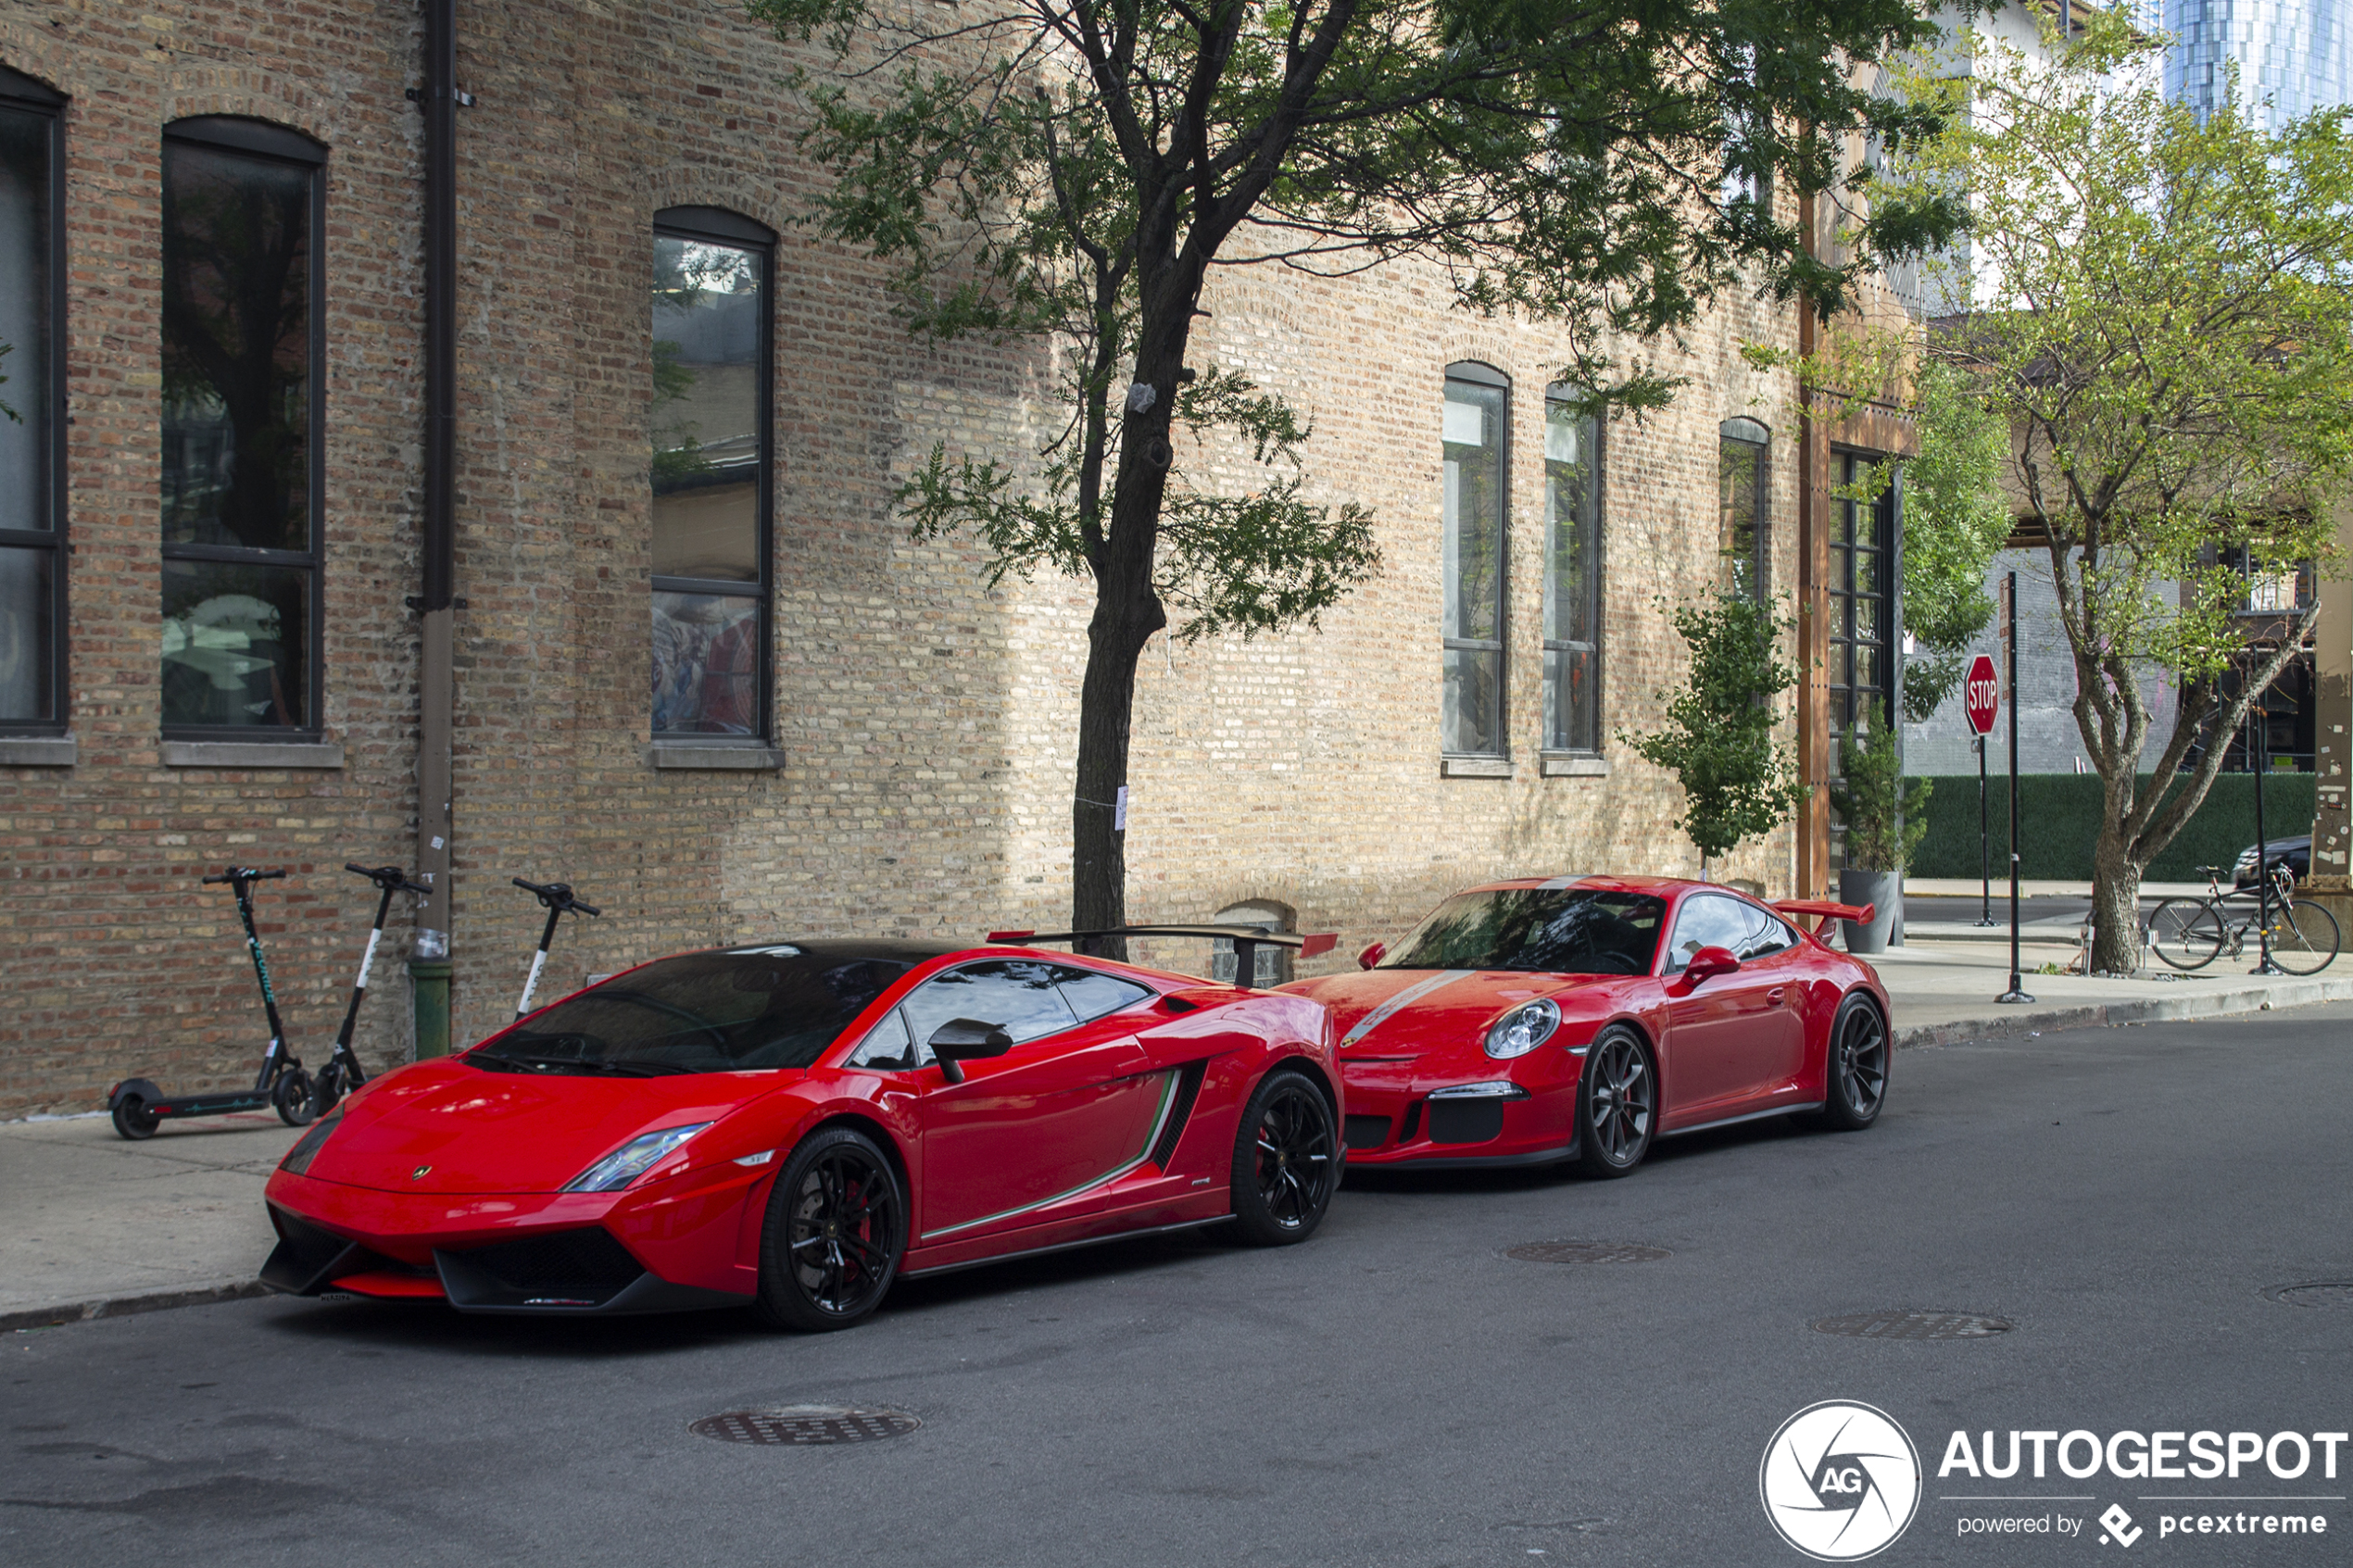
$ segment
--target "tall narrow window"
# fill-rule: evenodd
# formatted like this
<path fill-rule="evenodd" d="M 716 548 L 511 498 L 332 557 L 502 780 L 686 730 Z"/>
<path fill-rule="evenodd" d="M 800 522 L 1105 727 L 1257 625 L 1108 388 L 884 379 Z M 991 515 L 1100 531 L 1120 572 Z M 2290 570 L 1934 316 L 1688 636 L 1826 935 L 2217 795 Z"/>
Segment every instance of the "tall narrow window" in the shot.
<path fill-rule="evenodd" d="M 62 731 L 64 711 L 65 560 L 63 556 L 61 340 L 63 313 L 60 97 L 37 82 L 0 68 L 0 401 L 8 412 L 0 415 L 0 732 L 23 734 Z"/>
<path fill-rule="evenodd" d="M 1829 590 L 1829 719 L 1834 734 L 1842 734 L 1859 718 L 1865 701 L 1877 702 L 1881 722 L 1893 721 L 1892 596 L 1897 487 L 1892 483 L 1881 487 L 1875 501 L 1850 499 L 1877 459 L 1866 455 L 1843 452 L 1832 455 L 1841 488 L 1850 492 L 1832 500 Z"/>
<path fill-rule="evenodd" d="M 1600 750 L 1602 515 L 1598 419 L 1581 409 L 1575 388 L 1557 383 L 1547 391 L 1545 452 L 1548 533 L 1544 613 L 1545 748 L 1596 755 Z"/>
<path fill-rule="evenodd" d="M 1740 418 L 1725 421 L 1719 428 L 1719 585 L 1731 592 L 1764 598 L 1769 594 L 1770 546 L 1768 502 L 1768 433 L 1765 426 L 1751 419 Z"/>
<path fill-rule="evenodd" d="M 323 148 L 304 135 L 259 121 L 220 117 L 178 121 L 166 129 L 162 172 L 162 719 L 166 733 L 320 729 L 321 566 L 323 390 Z"/>
<path fill-rule="evenodd" d="M 1504 756 L 1504 644 L 1505 587 L 1508 383 L 1501 373 L 1483 364 L 1462 362 L 1447 368 L 1443 407 L 1443 751 L 1469 756 Z"/>
<path fill-rule="evenodd" d="M 657 214 L 654 240 L 650 425 L 652 508 L 651 728 L 654 738 L 763 740 L 768 733 L 772 388 L 770 297 L 774 235 L 751 220 L 713 207 L 678 207 Z"/>

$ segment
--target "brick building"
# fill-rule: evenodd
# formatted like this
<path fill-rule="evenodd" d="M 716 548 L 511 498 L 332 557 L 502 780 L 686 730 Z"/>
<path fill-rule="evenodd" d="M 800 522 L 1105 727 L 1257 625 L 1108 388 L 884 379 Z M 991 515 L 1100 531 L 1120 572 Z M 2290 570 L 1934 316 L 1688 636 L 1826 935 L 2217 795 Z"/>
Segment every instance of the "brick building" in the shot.
<path fill-rule="evenodd" d="M 669 949 L 767 935 L 874 929 L 969 934 L 1066 916 L 1072 750 L 1088 599 L 1064 581 L 985 590 L 976 551 L 911 544 L 889 494 L 933 442 L 1003 455 L 1035 449 L 1052 419 L 1044 368 L 1014 353 L 915 345 L 889 323 L 874 268 L 789 226 L 811 182 L 774 88 L 793 53 L 724 5 L 537 0 L 458 7 L 456 366 L 449 950 L 455 1038 L 478 1038 L 512 1008 L 540 913 L 509 876 L 569 880 L 606 912 L 559 938 L 556 985 Z M 134 1070 L 177 1087 L 229 1086 L 252 1073 L 261 1035 L 229 896 L 196 880 L 231 860 L 292 870 L 259 897 L 294 1044 L 316 1060 L 333 1027 L 371 897 L 344 861 L 416 863 L 426 459 L 426 228 L 421 7 L 396 0 L 294 9 L 256 0 L 0 0 L 2 396 L 25 415 L 0 445 L 0 1116 L 89 1108 Z M 1894 517 L 1831 502 L 1832 433 L 1800 445 L 1788 372 L 1751 369 L 1739 345 L 1798 345 L 1794 310 L 1732 301 L 1667 358 L 1692 383 L 1667 415 L 1591 432 L 1548 408 L 1547 382 L 1566 356 L 1541 327 L 1452 313 L 1439 279 L 1403 266 L 1343 282 L 1241 270 L 1219 279 L 1194 362 L 1238 367 L 1314 411 L 1315 484 L 1377 513 L 1385 570 L 1311 634 L 1150 649 L 1138 704 L 1128 848 L 1134 917 L 1198 920 L 1239 905 L 1359 941 L 1393 936 L 1448 889 L 1495 874 L 1603 869 L 1692 872 L 1674 784 L 1616 741 L 1681 664 L 1659 608 L 1737 570 L 1859 626 L 1864 684 L 1892 681 L 1894 598 L 1841 595 L 1894 559 Z M 1796 827 L 1745 848 L 1718 874 L 1818 887 L 1830 850 L 1819 801 Z M 1815 677 L 1799 725 L 1814 777 L 1850 654 L 1828 614 L 1806 618 Z M 413 1049 L 410 987 L 382 963 L 359 1043 L 372 1071 Z M 1582 530 L 1582 560 L 1547 637 L 1546 528 Z M 1841 434 L 1888 448 L 1902 431 L 1870 412 Z M 397 909 L 386 952 L 408 957 L 415 915 Z M 1465 564 L 1500 539 L 1501 575 Z"/>

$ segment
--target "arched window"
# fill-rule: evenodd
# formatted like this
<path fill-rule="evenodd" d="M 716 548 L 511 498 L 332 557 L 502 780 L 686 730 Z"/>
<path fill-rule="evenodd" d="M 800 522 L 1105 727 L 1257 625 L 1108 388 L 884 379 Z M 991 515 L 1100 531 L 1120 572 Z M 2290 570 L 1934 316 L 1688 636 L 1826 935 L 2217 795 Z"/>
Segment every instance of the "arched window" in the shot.
<path fill-rule="evenodd" d="M 0 67 L 0 343 L 8 346 L 0 371 L 8 379 L 0 395 L 15 419 L 0 418 L 0 734 L 61 734 L 65 724 L 66 571 L 63 441 L 63 317 L 62 97 L 37 81 Z"/>
<path fill-rule="evenodd" d="M 1464 361 L 1447 367 L 1442 409 L 1443 476 L 1442 533 L 1443 752 L 1454 756 L 1502 757 L 1507 754 L 1504 726 L 1504 637 L 1506 601 L 1509 383 L 1503 373 L 1482 363 Z"/>
<path fill-rule="evenodd" d="M 1725 420 L 1719 428 L 1719 582 L 1724 588 L 1760 598 L 1769 596 L 1770 535 L 1768 504 L 1768 472 L 1769 433 L 1764 424 L 1745 417 Z"/>
<path fill-rule="evenodd" d="M 177 120 L 165 128 L 162 154 L 161 696 L 165 735 L 315 734 L 321 725 L 321 563 L 324 474 L 324 146 L 296 131 L 234 116 Z"/>
<path fill-rule="evenodd" d="M 1596 756 L 1601 749 L 1602 533 L 1600 420 L 1582 405 L 1579 389 L 1556 383 L 1547 390 L 1545 438 L 1547 530 L 1544 619 L 1545 750 Z"/>
<path fill-rule="evenodd" d="M 1276 901 L 1253 899 L 1228 906 L 1217 912 L 1213 923 L 1229 925 L 1255 925 L 1273 933 L 1290 933 L 1296 929 L 1296 913 L 1290 906 Z M 1261 946 L 1254 948 L 1254 977 L 1247 983 L 1263 988 L 1283 984 L 1293 978 L 1291 950 L 1279 947 Z M 1220 937 L 1213 943 L 1211 979 L 1230 984 L 1237 979 L 1237 954 L 1231 939 Z"/>
<path fill-rule="evenodd" d="M 762 224 L 720 208 L 681 206 L 656 213 L 653 240 L 649 431 L 651 490 L 651 732 L 655 741 L 760 745 L 770 734 L 773 345 L 772 300 L 774 234 Z"/>

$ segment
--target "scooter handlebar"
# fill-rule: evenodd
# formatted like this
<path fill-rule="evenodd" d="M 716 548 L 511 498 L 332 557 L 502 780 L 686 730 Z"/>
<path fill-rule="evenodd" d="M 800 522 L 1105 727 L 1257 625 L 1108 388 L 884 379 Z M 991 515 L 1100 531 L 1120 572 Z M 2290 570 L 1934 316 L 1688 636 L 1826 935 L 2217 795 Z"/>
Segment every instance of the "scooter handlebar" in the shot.
<path fill-rule="evenodd" d="M 379 886 L 430 897 L 433 889 L 409 880 L 405 871 L 396 866 L 369 867 L 346 861 L 345 870 L 369 878 Z"/>
<path fill-rule="evenodd" d="M 510 879 L 515 886 L 534 893 L 542 906 L 564 911 L 583 913 L 593 917 L 601 915 L 599 909 L 578 900 L 568 884 L 537 884 L 516 876 Z"/>
<path fill-rule="evenodd" d="M 239 868 L 233 868 L 224 873 L 206 875 L 201 878 L 201 884 L 232 884 L 240 881 L 251 881 L 281 879 L 288 875 L 284 870 L 271 870 L 267 871 Z"/>

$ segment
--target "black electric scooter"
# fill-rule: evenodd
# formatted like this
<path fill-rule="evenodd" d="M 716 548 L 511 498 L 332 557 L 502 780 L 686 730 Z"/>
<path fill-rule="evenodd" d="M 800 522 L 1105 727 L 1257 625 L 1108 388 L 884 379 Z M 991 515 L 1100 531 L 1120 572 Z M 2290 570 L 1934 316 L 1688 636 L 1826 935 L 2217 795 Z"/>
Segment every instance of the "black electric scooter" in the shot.
<path fill-rule="evenodd" d="M 287 1045 L 254 918 L 252 886 L 258 881 L 284 878 L 285 872 L 233 867 L 201 879 L 204 884 L 228 884 L 235 895 L 263 998 L 271 1038 L 252 1090 L 168 1098 L 152 1081 L 137 1078 L 120 1082 L 108 1092 L 109 1109 L 118 1135 L 132 1141 L 152 1137 L 163 1119 L 211 1115 L 271 1108 L 289 1125 L 304 1125 L 366 1078 L 349 1044 L 370 965 L 393 891 L 424 892 L 396 868 L 346 868 L 369 877 L 384 889 L 354 995 L 333 1053 L 315 1085 Z"/>
<path fill-rule="evenodd" d="M 568 884 L 536 884 L 518 877 L 511 879 L 514 885 L 533 893 L 548 913 L 516 1011 L 518 1022 L 532 1011 L 532 998 L 543 971 L 548 950 L 561 917 L 568 912 L 598 917 L 601 910 L 579 901 Z"/>

